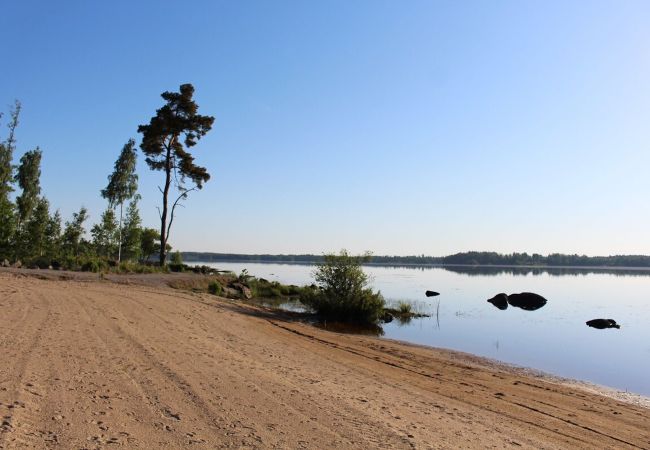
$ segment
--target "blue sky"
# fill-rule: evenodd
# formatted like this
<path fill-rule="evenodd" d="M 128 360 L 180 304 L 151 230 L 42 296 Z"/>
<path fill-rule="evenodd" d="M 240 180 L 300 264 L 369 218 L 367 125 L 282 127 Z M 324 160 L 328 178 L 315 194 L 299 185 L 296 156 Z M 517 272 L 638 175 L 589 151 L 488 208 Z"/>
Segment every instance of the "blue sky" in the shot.
<path fill-rule="evenodd" d="M 122 146 L 162 105 L 160 93 L 193 82 L 201 113 L 217 117 L 212 131 L 194 148 L 198 164 L 206 165 L 213 178 L 202 191 L 192 194 L 176 219 L 170 240 L 177 249 L 251 253 L 318 253 L 346 248 L 354 252 L 370 250 L 377 254 L 445 254 L 468 250 L 555 252 L 595 254 L 650 253 L 650 176 L 650 3 L 639 1 L 490 1 L 379 1 L 267 2 L 167 1 L 57 2 L 22 0 L 1 5 L 0 23 L 3 69 L 0 73 L 0 106 L 9 105 L 16 97 L 24 103 L 16 156 L 38 145 L 44 151 L 42 183 L 45 195 L 66 218 L 84 204 L 95 221 L 106 206 L 99 193 Z M 156 226 L 161 172 L 150 172 L 141 157 L 139 165 L 142 216 L 147 226 Z"/>

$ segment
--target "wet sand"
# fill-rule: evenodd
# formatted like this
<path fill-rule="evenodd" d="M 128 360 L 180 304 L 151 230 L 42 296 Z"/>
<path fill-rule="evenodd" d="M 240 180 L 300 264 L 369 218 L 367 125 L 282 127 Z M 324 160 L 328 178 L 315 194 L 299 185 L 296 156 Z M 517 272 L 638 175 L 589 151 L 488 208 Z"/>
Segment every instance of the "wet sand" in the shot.
<path fill-rule="evenodd" d="M 331 333 L 294 320 L 290 316 L 207 295 L 174 290 L 163 285 L 164 276 L 114 276 L 102 281 L 95 275 L 72 276 L 43 271 L 40 279 L 20 271 L 1 270 L 0 279 L 0 448 L 311 448 L 650 448 L 650 409 L 604 395 L 594 389 L 539 376 L 460 353 L 405 344 L 377 338 Z"/>

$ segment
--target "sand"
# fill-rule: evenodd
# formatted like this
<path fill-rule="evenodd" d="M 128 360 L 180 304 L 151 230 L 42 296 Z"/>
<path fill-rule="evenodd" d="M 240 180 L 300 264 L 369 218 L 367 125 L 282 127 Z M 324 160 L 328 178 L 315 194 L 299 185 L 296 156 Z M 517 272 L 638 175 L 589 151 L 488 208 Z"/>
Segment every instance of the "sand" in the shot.
<path fill-rule="evenodd" d="M 207 295 L 174 290 L 155 283 L 138 283 L 139 278 L 112 277 L 120 283 L 98 279 L 97 275 L 61 280 L 50 273 L 48 280 L 6 270 L 0 272 L 0 448 L 311 448 L 650 448 L 650 410 L 582 387 L 535 376 L 468 355 L 375 338 L 331 333 L 271 311 Z"/>

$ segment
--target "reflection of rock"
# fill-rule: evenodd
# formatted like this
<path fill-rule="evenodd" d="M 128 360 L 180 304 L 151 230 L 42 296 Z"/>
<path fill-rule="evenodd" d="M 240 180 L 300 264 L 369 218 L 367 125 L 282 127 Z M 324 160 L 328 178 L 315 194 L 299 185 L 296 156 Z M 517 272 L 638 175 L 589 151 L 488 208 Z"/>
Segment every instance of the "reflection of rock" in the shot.
<path fill-rule="evenodd" d="M 441 295 L 439 293 L 434 291 L 428 290 L 425 293 L 426 296 L 429 297 Z"/>
<path fill-rule="evenodd" d="M 538 309 L 544 306 L 548 302 L 545 298 L 539 295 L 534 293 L 524 292 L 525 293 L 513 294 L 509 295 L 507 300 L 510 305 L 514 307 L 518 307 L 525 310 L 529 311 L 533 311 Z"/>
<path fill-rule="evenodd" d="M 500 293 L 498 294 L 492 298 L 487 300 L 488 302 L 492 304 L 496 307 L 501 310 L 503 310 L 507 309 L 508 305 L 508 296 L 504 293 Z"/>
<path fill-rule="evenodd" d="M 586 324 L 590 327 L 600 329 L 615 328 L 620 329 L 620 325 L 617 324 L 615 320 L 611 319 L 594 319 L 586 322 Z"/>

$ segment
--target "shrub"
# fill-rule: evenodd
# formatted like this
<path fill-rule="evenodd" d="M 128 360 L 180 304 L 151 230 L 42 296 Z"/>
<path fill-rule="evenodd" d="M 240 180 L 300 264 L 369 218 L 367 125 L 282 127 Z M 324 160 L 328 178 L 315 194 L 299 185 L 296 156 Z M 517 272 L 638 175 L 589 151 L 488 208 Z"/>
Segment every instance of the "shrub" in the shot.
<path fill-rule="evenodd" d="M 170 272 L 184 272 L 187 266 L 181 263 L 180 264 L 174 263 L 169 263 L 167 266 Z"/>
<path fill-rule="evenodd" d="M 222 286 L 217 280 L 211 282 L 208 286 L 208 290 L 211 294 L 219 296 L 221 295 L 223 290 Z"/>
<path fill-rule="evenodd" d="M 97 273 L 107 269 L 107 263 L 101 259 L 95 258 L 89 258 L 81 264 L 81 271 Z"/>
<path fill-rule="evenodd" d="M 47 269 L 50 265 L 51 262 L 50 259 L 42 256 L 41 257 L 37 257 L 32 259 L 28 264 L 29 267 L 41 269 Z"/>
<path fill-rule="evenodd" d="M 351 256 L 343 249 L 339 254 L 324 254 L 323 262 L 319 264 L 313 274 L 316 281 L 317 287 L 304 289 L 301 296 L 301 301 L 326 319 L 367 324 L 376 323 L 383 313 L 385 302 L 380 292 L 375 292 L 368 287 L 369 281 L 361 266 L 363 262 L 369 261 L 371 255 Z"/>

